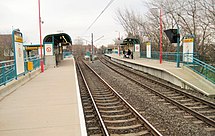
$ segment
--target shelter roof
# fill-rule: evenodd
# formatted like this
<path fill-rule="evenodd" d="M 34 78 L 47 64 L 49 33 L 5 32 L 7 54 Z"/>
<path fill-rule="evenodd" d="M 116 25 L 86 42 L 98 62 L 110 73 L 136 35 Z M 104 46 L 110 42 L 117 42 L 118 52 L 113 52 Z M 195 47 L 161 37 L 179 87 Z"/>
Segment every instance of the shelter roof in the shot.
<path fill-rule="evenodd" d="M 72 44 L 72 42 L 71 38 L 68 34 L 64 33 L 60 33 L 56 34 L 50 34 L 46 36 L 45 37 L 43 40 L 43 42 L 52 42 L 52 38 L 54 38 L 54 43 L 63 43 L 67 44 L 68 43 Z"/>
<path fill-rule="evenodd" d="M 141 43 L 139 41 L 139 39 L 134 38 L 130 38 L 128 37 L 123 40 L 123 43 L 119 44 L 122 45 L 135 44 Z"/>

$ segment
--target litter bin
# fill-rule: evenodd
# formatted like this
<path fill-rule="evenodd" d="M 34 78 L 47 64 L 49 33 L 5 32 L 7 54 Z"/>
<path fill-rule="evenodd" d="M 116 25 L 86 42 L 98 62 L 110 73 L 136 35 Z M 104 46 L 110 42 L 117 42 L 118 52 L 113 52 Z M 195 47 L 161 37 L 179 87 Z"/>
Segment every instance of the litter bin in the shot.
<path fill-rule="evenodd" d="M 33 62 L 29 61 L 28 64 L 28 71 L 32 71 L 33 69 Z"/>

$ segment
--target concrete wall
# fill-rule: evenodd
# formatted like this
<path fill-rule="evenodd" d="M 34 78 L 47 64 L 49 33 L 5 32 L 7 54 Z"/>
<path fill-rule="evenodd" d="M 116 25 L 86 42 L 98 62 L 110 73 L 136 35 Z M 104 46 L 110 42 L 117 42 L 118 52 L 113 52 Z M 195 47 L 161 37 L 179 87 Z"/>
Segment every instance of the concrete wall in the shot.
<path fill-rule="evenodd" d="M 152 67 L 149 67 L 145 66 L 132 63 L 120 60 L 113 58 L 110 59 L 116 62 L 127 66 L 137 70 L 142 71 L 149 74 L 165 80 L 170 82 L 176 85 L 182 87 L 180 88 L 190 89 L 194 89 L 196 88 L 192 88 L 194 87 L 188 84 L 178 77 L 167 71 L 161 69 L 157 69 Z"/>
<path fill-rule="evenodd" d="M 51 56 L 45 56 L 45 64 L 46 68 L 52 68 L 56 67 L 56 57 L 54 56 L 49 55 Z"/>
<path fill-rule="evenodd" d="M 14 92 L 15 90 L 23 85 L 33 78 L 37 76 L 40 73 L 40 69 L 37 69 L 33 71 L 26 74 L 26 75 L 18 77 L 18 78 L 16 81 L 15 79 L 12 81 L 6 84 L 7 85 L 0 86 L 0 101 L 6 97 L 7 96 Z"/>
<path fill-rule="evenodd" d="M 134 59 L 139 58 L 140 58 L 140 52 L 133 52 L 133 55 Z"/>

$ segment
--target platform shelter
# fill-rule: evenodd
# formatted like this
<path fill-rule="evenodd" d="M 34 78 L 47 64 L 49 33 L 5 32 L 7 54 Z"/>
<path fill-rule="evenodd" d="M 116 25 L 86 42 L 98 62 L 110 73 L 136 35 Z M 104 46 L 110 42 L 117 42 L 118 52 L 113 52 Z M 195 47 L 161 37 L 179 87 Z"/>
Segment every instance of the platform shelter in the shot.
<path fill-rule="evenodd" d="M 126 53 L 127 52 L 129 48 L 133 53 L 134 58 L 140 58 L 140 43 L 139 39 L 134 38 L 130 38 L 128 37 L 122 41 L 124 42 L 120 44 L 123 51 L 124 49 Z"/>
<path fill-rule="evenodd" d="M 72 44 L 72 40 L 70 36 L 68 34 L 64 33 L 60 33 L 56 34 L 50 34 L 44 37 L 43 42 L 44 47 L 43 47 L 45 58 L 45 63 L 46 67 L 54 67 L 58 65 L 63 58 L 64 51 L 69 48 Z"/>

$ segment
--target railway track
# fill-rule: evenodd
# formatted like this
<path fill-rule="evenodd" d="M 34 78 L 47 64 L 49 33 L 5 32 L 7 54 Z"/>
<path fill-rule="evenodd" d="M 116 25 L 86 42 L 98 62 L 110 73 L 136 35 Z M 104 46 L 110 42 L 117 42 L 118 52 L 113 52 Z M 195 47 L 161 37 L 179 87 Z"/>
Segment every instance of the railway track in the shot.
<path fill-rule="evenodd" d="M 162 135 L 139 113 L 127 102 L 108 84 L 92 69 L 85 63 L 79 60 L 77 64 L 79 73 L 82 78 L 79 77 L 79 81 L 82 80 L 80 84 L 81 86 L 80 91 L 81 89 L 81 94 L 84 110 L 85 116 L 88 135 L 107 135 L 105 136 L 111 135 L 115 136 L 120 135 L 141 135 L 152 136 L 150 135 L 158 136 Z"/>
<path fill-rule="evenodd" d="M 159 80 L 155 80 L 145 75 L 135 71 L 127 67 L 114 63 L 107 59 L 103 58 L 99 60 L 108 67 L 114 71 L 141 86 L 149 91 L 148 95 L 151 96 L 158 96 L 158 101 L 162 102 L 167 105 L 174 105 L 175 107 L 171 106 L 172 109 L 177 109 L 178 107 L 178 112 L 185 113 L 184 117 L 193 120 L 193 123 L 199 124 L 203 124 L 203 125 L 207 131 L 215 131 L 215 104 L 187 93 L 181 89 L 160 81 Z"/>

